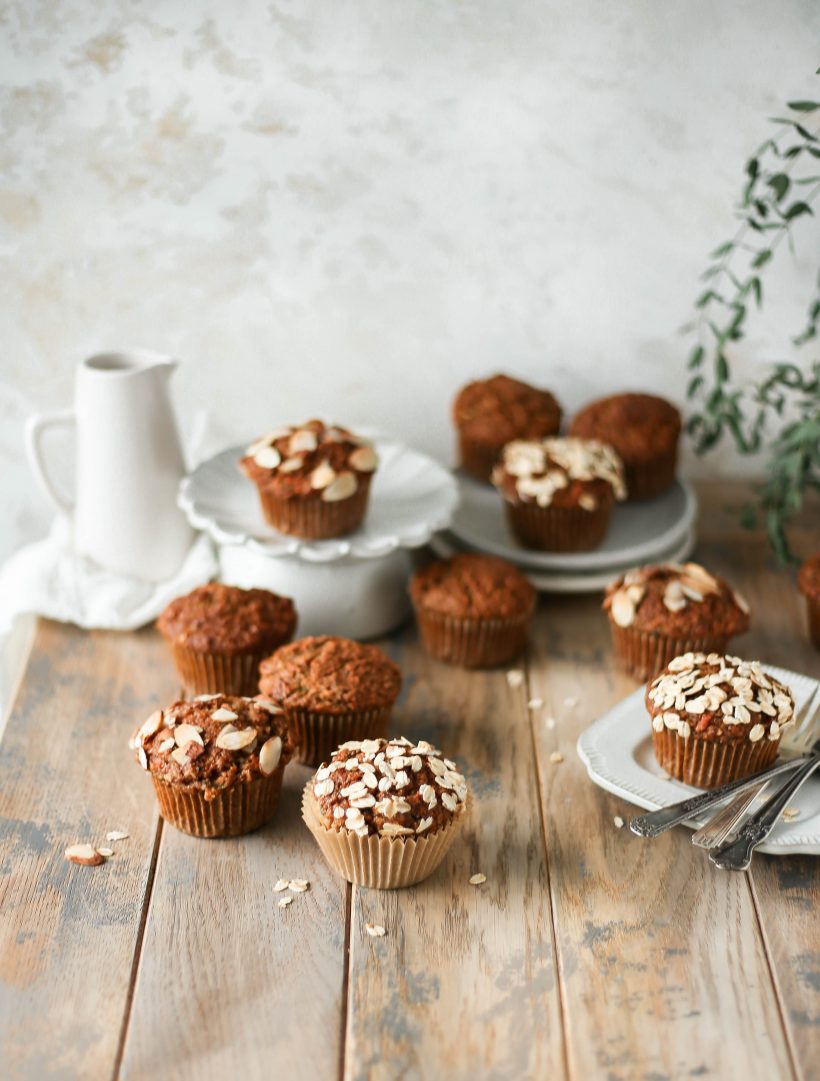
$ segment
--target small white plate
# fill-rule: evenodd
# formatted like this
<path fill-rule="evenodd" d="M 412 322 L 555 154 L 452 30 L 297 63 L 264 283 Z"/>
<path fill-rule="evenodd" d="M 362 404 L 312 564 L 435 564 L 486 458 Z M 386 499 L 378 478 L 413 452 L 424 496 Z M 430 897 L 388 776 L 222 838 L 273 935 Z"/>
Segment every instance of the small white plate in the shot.
<path fill-rule="evenodd" d="M 697 499 L 691 487 L 684 481 L 677 481 L 673 487 L 656 499 L 615 505 L 609 530 L 602 544 L 595 551 L 574 553 L 542 552 L 524 548 L 517 542 L 508 528 L 502 498 L 495 488 L 457 472 L 460 497 L 460 504 L 454 515 L 450 531 L 463 545 L 503 557 L 518 565 L 547 572 L 610 571 L 609 578 L 613 577 L 612 568 L 626 567 L 657 559 L 661 553 L 681 544 L 693 526 L 697 510 Z"/>
<path fill-rule="evenodd" d="M 231 447 L 202 463 L 181 484 L 178 501 L 194 527 L 206 531 L 219 544 L 243 544 L 263 555 L 298 557 L 308 562 L 329 562 L 344 558 L 369 559 L 382 557 L 400 548 L 414 548 L 427 543 L 433 533 L 448 526 L 458 500 L 457 486 L 450 472 L 428 456 L 394 441 L 375 437 L 374 442 L 380 465 L 373 477 L 368 510 L 362 526 L 354 533 L 342 538 L 312 541 L 281 534 L 268 525 L 263 518 L 255 485 L 240 472 L 238 462 L 244 453 L 244 446 Z"/>
<path fill-rule="evenodd" d="M 601 787 L 645 809 L 653 810 L 671 805 L 698 794 L 699 790 L 666 777 L 657 764 L 652 747 L 651 730 L 644 702 L 645 688 L 641 687 L 582 732 L 577 744 L 577 751 L 592 780 Z M 820 779 L 816 774 L 803 785 L 791 804 L 800 811 L 798 818 L 788 822 L 780 821 L 767 841 L 758 848 L 759 852 L 777 855 L 801 853 L 820 854 Z M 763 668 L 792 689 L 798 709 L 817 686 L 818 680 L 764 663 Z M 708 814 L 685 824 L 698 829 L 709 818 Z M 783 752 L 789 752 L 788 733 L 783 742 Z"/>
<path fill-rule="evenodd" d="M 519 562 L 519 569 L 540 592 L 557 594 L 601 592 L 619 574 L 624 572 L 634 566 L 633 562 L 600 571 L 573 572 L 545 572 Z M 653 558 L 659 561 L 684 562 L 691 554 L 697 541 L 693 529 L 685 537 L 672 548 L 667 551 L 656 553 Z M 458 551 L 465 550 L 467 546 L 457 543 L 450 532 L 438 533 L 431 541 L 431 545 L 438 555 L 448 557 Z"/>

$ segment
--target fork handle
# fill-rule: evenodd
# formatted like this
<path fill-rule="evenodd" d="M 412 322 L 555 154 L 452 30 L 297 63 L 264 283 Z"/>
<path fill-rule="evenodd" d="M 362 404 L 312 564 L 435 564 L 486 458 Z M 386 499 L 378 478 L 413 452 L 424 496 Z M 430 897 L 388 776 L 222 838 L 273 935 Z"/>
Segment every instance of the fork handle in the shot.
<path fill-rule="evenodd" d="M 632 818 L 629 825 L 632 832 L 645 837 L 655 837 L 701 812 L 724 801 L 728 796 L 760 783 L 764 780 L 793 769 L 806 759 L 793 759 L 782 762 L 763 772 L 731 782 L 716 789 L 707 791 L 681 802 Z"/>
<path fill-rule="evenodd" d="M 692 834 L 691 843 L 697 847 L 712 849 L 717 847 L 725 841 L 744 817 L 749 808 L 767 786 L 769 782 L 767 778 L 756 786 L 750 787 L 731 798 L 727 804 L 708 819 L 705 825 Z"/>
<path fill-rule="evenodd" d="M 746 870 L 750 865 L 754 849 L 769 836 L 789 801 L 795 795 L 802 785 L 820 764 L 820 755 L 815 754 L 805 761 L 795 775 L 788 780 L 774 797 L 758 812 L 749 819 L 741 829 L 736 840 L 718 847 L 710 853 L 710 861 L 720 868 L 727 870 Z"/>

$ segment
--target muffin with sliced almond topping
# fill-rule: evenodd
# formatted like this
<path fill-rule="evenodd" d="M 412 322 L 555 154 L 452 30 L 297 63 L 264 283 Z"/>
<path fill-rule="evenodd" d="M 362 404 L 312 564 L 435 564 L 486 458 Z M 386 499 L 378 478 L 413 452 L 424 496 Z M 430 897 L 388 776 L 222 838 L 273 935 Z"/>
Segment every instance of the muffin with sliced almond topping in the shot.
<path fill-rule="evenodd" d="M 244 589 L 219 583 L 207 583 L 170 602 L 158 618 L 157 627 L 165 639 L 183 686 L 189 694 L 218 693 L 253 696 L 257 690 L 259 665 L 265 657 L 292 638 L 297 623 L 297 615 L 291 599 L 260 588 Z"/>
<path fill-rule="evenodd" d="M 637 680 L 644 681 L 662 669 L 673 657 L 690 652 L 725 652 L 730 639 L 749 630 L 749 609 L 745 599 L 722 578 L 712 574 L 699 564 L 691 562 L 685 564 L 663 563 L 634 568 L 614 580 L 607 588 L 602 607 L 609 619 L 615 657 L 620 667 Z"/>
<path fill-rule="evenodd" d="M 271 819 L 279 802 L 284 770 L 294 751 L 283 712 L 264 697 L 253 698 L 214 694 L 174 703 L 166 709 L 155 711 L 136 731 L 130 743 L 142 768 L 150 773 L 163 819 L 182 831 L 203 838 L 237 836 L 259 828 Z"/>
<path fill-rule="evenodd" d="M 517 539 L 526 548 L 562 552 L 585 551 L 598 547 L 606 535 L 615 502 L 626 497 L 621 461 L 612 448 L 594 440 L 555 437 L 541 440 L 517 440 L 505 445 L 492 475 L 493 483 L 502 495 L 510 528 Z"/>
<path fill-rule="evenodd" d="M 805 598 L 810 641 L 820 651 L 820 552 L 817 552 L 804 561 L 799 570 L 797 578 L 798 588 Z"/>
<path fill-rule="evenodd" d="M 349 881 L 365 887 L 387 889 L 411 885 L 429 876 L 440 864 L 455 839 L 467 813 L 468 795 L 467 782 L 454 763 L 425 741 L 415 742 L 402 738 L 349 741 L 336 750 L 308 783 L 303 794 L 303 817 L 330 864 Z"/>
<path fill-rule="evenodd" d="M 346 740 L 386 735 L 390 715 L 402 684 L 400 668 L 378 647 L 342 637 L 328 636 L 313 636 L 298 640 L 279 649 L 261 664 L 259 686 L 263 695 L 284 711 L 300 761 L 315 766 L 330 755 L 335 747 Z"/>
<path fill-rule="evenodd" d="M 794 723 L 794 701 L 791 690 L 763 670 L 759 663 L 717 653 L 690 652 L 676 658 L 648 685 L 645 698 L 652 725 L 653 746 L 658 765 L 673 777 L 696 787 L 710 789 L 763 770 L 776 759 L 783 732 Z"/>
<path fill-rule="evenodd" d="M 265 520 L 279 532 L 307 539 L 321 539 L 339 537 L 353 532 L 363 521 L 367 508 L 371 480 L 378 464 L 376 453 L 368 441 L 337 425 L 327 425 L 319 420 L 311 420 L 299 427 L 284 426 L 273 430 L 250 445 L 239 463 L 243 473 L 256 484 Z"/>

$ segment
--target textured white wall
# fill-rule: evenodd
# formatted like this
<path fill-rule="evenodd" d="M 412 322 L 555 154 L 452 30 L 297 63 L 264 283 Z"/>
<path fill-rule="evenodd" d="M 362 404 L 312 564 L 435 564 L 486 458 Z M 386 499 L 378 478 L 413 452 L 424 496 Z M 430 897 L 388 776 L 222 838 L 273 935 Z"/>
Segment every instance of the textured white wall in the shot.
<path fill-rule="evenodd" d="M 570 410 L 592 394 L 627 386 L 656 388 L 681 401 L 686 343 L 675 333 L 688 311 L 707 252 L 726 237 L 745 157 L 768 133 L 766 121 L 786 99 L 815 95 L 820 6 L 813 0 L 714 2 L 523 0 L 319 2 L 60 1 L 20 0 L 0 8 L 2 343 L 0 363 L 0 459 L 5 507 L 0 534 L 0 556 L 44 530 L 49 513 L 30 483 L 20 446 L 25 414 L 69 403 L 74 362 L 100 348 L 142 343 L 183 357 L 175 392 L 183 422 L 208 407 L 224 440 L 249 437 L 276 421 L 320 414 L 344 423 L 376 423 L 447 458 L 452 444 L 446 408 L 457 385 L 474 375 L 504 369 L 552 387 Z M 776 295 L 742 351 L 745 368 L 783 354 L 807 304 L 818 234 L 807 231 L 793 264 L 785 251 L 774 271 Z M 706 469 L 737 468 L 729 455 L 709 459 Z"/>

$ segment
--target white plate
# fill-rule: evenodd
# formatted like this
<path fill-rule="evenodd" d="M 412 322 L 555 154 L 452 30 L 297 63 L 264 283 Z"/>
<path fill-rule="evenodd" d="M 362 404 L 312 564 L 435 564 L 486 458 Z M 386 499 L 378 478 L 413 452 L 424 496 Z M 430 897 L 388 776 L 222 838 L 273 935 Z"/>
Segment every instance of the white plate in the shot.
<path fill-rule="evenodd" d="M 540 592 L 557 594 L 601 592 L 619 574 L 624 572 L 634 566 L 633 562 L 601 571 L 590 571 L 574 573 L 566 572 L 545 572 L 519 562 L 519 569 Z M 693 529 L 676 546 L 664 552 L 659 552 L 653 557 L 659 561 L 680 562 L 685 561 L 691 554 L 697 540 Z M 431 541 L 431 545 L 439 555 L 447 557 L 467 547 L 457 543 L 450 532 L 438 533 Z"/>
<path fill-rule="evenodd" d="M 237 463 L 244 453 L 244 446 L 231 447 L 202 463 L 181 484 L 178 501 L 193 526 L 206 531 L 219 544 L 244 544 L 261 554 L 297 557 L 309 562 L 328 562 L 343 558 L 369 559 L 381 557 L 401 548 L 413 548 L 427 543 L 433 533 L 448 526 L 458 500 L 457 486 L 450 472 L 426 455 L 393 441 L 377 438 L 373 441 L 379 457 L 379 467 L 373 477 L 368 511 L 362 526 L 354 533 L 342 538 L 312 541 L 283 535 L 267 524 L 263 518 L 255 485 L 242 474 Z"/>
<path fill-rule="evenodd" d="M 601 787 L 643 808 L 652 810 L 682 801 L 701 791 L 666 777 L 656 763 L 652 747 L 651 728 L 644 702 L 645 688 L 640 688 L 612 709 L 583 732 L 577 743 L 577 750 L 592 780 Z M 804 785 L 791 803 L 801 812 L 795 820 L 778 823 L 768 840 L 758 848 L 760 852 L 779 855 L 800 853 L 820 854 L 820 779 L 815 774 Z M 790 687 L 795 696 L 798 709 L 818 684 L 818 680 L 764 663 L 763 668 Z M 705 816 L 685 824 L 697 829 L 709 816 L 708 812 Z M 788 753 L 788 732 L 783 741 L 783 751 Z"/>
<path fill-rule="evenodd" d="M 501 556 L 517 564 L 549 572 L 601 571 L 619 567 L 628 567 L 659 558 L 659 554 L 681 543 L 693 526 L 697 510 L 695 493 L 685 481 L 679 481 L 668 491 L 655 499 L 615 505 L 608 533 L 600 547 L 591 552 L 569 553 L 540 552 L 525 548 L 516 541 L 508 528 L 502 498 L 495 488 L 458 473 L 460 504 L 453 517 L 451 531 L 460 542 L 475 549 Z"/>

